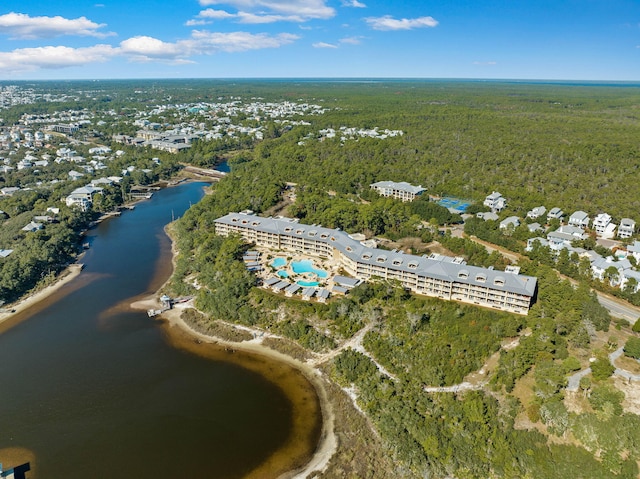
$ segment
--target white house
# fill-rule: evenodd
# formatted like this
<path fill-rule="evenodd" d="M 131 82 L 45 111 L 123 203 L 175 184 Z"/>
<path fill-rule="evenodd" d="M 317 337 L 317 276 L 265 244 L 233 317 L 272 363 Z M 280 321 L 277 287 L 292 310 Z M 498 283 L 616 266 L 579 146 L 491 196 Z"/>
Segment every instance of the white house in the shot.
<path fill-rule="evenodd" d="M 539 223 L 535 222 L 534 223 L 528 224 L 527 227 L 529 231 L 529 232 L 533 233 L 542 232 L 542 234 L 545 230 L 544 229 Z"/>
<path fill-rule="evenodd" d="M 527 213 L 527 217 L 532 219 L 536 219 L 542 216 L 546 213 L 546 208 L 543 206 L 539 206 L 534 208 Z"/>
<path fill-rule="evenodd" d="M 618 229 L 617 236 L 622 239 L 629 238 L 635 234 L 635 229 L 636 225 L 635 221 L 629 218 L 622 218 L 619 225 Z"/>
<path fill-rule="evenodd" d="M 548 233 L 547 238 L 550 249 L 557 251 L 566 248 L 571 249 L 573 241 L 586 239 L 588 236 L 581 228 L 577 228 L 569 225 L 563 225 L 555 231 Z"/>
<path fill-rule="evenodd" d="M 622 276 L 620 280 L 620 288 L 622 289 L 626 288 L 630 280 L 636 280 L 632 290 L 632 293 L 637 293 L 640 289 L 640 272 L 632 269 L 627 269 L 622 272 Z"/>
<path fill-rule="evenodd" d="M 616 225 L 611 222 L 612 218 L 608 213 L 602 213 L 597 215 L 593 221 L 592 225 L 592 229 L 596 232 L 596 234 L 602 238 L 612 238 L 616 227 Z"/>
<path fill-rule="evenodd" d="M 66 197 L 65 201 L 67 206 L 71 207 L 74 206 L 80 207 L 83 211 L 87 211 L 91 205 L 93 200 L 93 195 L 99 192 L 103 192 L 103 188 L 95 187 L 89 185 L 79 188 L 75 189 L 71 194 Z"/>
<path fill-rule="evenodd" d="M 85 175 L 82 173 L 78 172 L 74 170 L 72 170 L 68 172 L 68 177 L 69 175 L 70 179 L 74 181 L 79 179 L 83 177 Z"/>
<path fill-rule="evenodd" d="M 496 213 L 492 212 L 478 212 L 476 215 L 477 218 L 482 219 L 485 221 L 493 220 L 491 221 L 497 221 L 499 217 Z"/>
<path fill-rule="evenodd" d="M 525 249 L 527 251 L 532 251 L 535 243 L 538 242 L 541 246 L 545 247 L 549 247 L 549 242 L 547 239 L 540 237 L 534 237 L 536 238 L 531 238 L 527 240 L 527 245 Z"/>
<path fill-rule="evenodd" d="M 483 204 L 488 207 L 494 212 L 498 212 L 502 210 L 506 207 L 507 201 L 499 192 L 494 191 L 494 192 L 486 197 Z"/>
<path fill-rule="evenodd" d="M 632 266 L 628 259 L 624 259 L 616 261 L 611 255 L 610 257 L 596 259 L 591 265 L 592 273 L 593 277 L 602 281 L 606 279 L 606 271 L 610 268 L 615 268 L 617 272 L 615 276 L 610 278 L 609 282 L 611 286 L 617 286 L 621 283 L 625 270 L 631 270 Z"/>
<path fill-rule="evenodd" d="M 635 240 L 633 244 L 629 245 L 627 248 L 627 252 L 631 254 L 635 258 L 638 263 L 640 263 L 640 241 Z"/>
<path fill-rule="evenodd" d="M 512 228 L 516 228 L 516 227 L 520 226 L 520 219 L 516 216 L 511 216 L 507 218 L 500 222 L 499 227 L 501 229 L 508 229 L 513 224 Z"/>
<path fill-rule="evenodd" d="M 558 207 L 555 207 L 551 209 L 547 215 L 547 220 L 550 221 L 554 219 L 559 219 L 560 221 L 564 217 L 564 213 L 562 209 Z"/>
<path fill-rule="evenodd" d="M 587 228 L 589 225 L 590 219 L 587 213 L 583 211 L 579 210 L 571 215 L 569 219 L 568 224 L 573 226 L 583 228 Z"/>
<path fill-rule="evenodd" d="M 44 225 L 41 223 L 33 222 L 33 221 L 28 224 L 22 228 L 22 231 L 30 232 L 34 232 L 40 230 L 44 228 Z"/>

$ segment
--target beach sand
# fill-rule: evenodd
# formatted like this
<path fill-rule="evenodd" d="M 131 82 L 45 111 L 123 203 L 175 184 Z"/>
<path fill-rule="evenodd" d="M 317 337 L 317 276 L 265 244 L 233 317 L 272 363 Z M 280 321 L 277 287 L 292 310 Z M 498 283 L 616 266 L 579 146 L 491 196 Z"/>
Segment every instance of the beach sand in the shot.
<path fill-rule="evenodd" d="M 82 270 L 83 265 L 79 263 L 74 263 L 69 266 L 60 274 L 55 282 L 44 288 L 28 295 L 14 304 L 2 305 L 2 309 L 6 312 L 0 312 L 0 332 L 2 332 L 15 323 L 11 320 L 22 316 L 28 309 L 30 313 L 37 312 L 37 306 L 41 306 L 45 299 L 51 296 L 78 276 Z"/>

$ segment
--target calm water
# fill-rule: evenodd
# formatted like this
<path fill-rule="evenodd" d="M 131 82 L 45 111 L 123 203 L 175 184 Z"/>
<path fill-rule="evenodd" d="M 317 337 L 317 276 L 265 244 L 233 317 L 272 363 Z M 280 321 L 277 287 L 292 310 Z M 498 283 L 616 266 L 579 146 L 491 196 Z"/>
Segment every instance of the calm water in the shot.
<path fill-rule="evenodd" d="M 290 403 L 280 388 L 257 374 L 225 361 L 213 361 L 169 346 L 159 323 L 127 308 L 133 297 L 153 291 L 166 278 L 169 242 L 163 233 L 163 226 L 201 198 L 203 184 L 191 183 L 162 191 L 119 218 L 105 222 L 91 232 L 91 247 L 83 260 L 87 268 L 43 310 L 0 335 L 0 449 L 19 446 L 35 452 L 38 479 L 130 477 L 143 478 L 241 478 L 260 464 L 286 441 L 292 424 Z"/>

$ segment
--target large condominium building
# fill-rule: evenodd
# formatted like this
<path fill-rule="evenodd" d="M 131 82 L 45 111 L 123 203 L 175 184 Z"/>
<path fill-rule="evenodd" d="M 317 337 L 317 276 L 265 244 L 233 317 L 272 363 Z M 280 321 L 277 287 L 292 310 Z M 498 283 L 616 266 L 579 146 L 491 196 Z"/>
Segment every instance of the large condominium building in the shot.
<path fill-rule="evenodd" d="M 375 277 L 398 280 L 402 285 L 415 293 L 490 307 L 520 314 L 527 314 L 536 292 L 537 278 L 518 274 L 518 268 L 513 268 L 510 273 L 466 265 L 462 259 L 436 255 L 430 257 L 410 255 L 399 252 L 367 247 L 352 238 L 343 231 L 312 225 L 299 224 L 296 219 L 284 218 L 265 218 L 246 213 L 230 213 L 214 221 L 216 233 L 224 236 L 234 233 L 241 235 L 246 241 L 265 247 L 333 259 L 350 274 L 356 278 L 366 280 Z"/>
<path fill-rule="evenodd" d="M 377 191 L 380 195 L 399 199 L 405 202 L 414 200 L 416 196 L 421 194 L 426 190 L 421 186 L 414 186 L 406 182 L 381 181 L 370 185 L 371 188 Z"/>

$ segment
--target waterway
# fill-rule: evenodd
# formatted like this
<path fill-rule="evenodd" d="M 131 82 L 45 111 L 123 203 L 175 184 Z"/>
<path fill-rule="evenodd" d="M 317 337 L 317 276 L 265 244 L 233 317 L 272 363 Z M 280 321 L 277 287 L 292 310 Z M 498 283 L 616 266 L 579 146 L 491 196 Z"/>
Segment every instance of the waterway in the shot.
<path fill-rule="evenodd" d="M 140 478 L 242 478 L 255 473 L 257 466 L 273 460 L 274 454 L 290 442 L 294 431 L 296 392 L 286 386 L 294 371 L 237 353 L 225 359 L 224 352 L 208 350 L 198 353 L 178 347 L 163 324 L 127 307 L 134 299 L 154 292 L 170 274 L 170 243 L 162 228 L 203 196 L 203 183 L 189 183 L 161 191 L 118 218 L 107 220 L 89 233 L 90 248 L 83 259 L 84 271 L 52 297 L 15 321 L 0 336 L 0 462 L 4 462 L 1 452 L 17 447 L 35 455 L 35 473 L 28 476 L 49 479 L 133 477 Z M 312 422 L 311 432 L 303 433 L 312 453 L 317 436 L 318 421 Z M 260 366 L 271 371 L 271 376 L 260 373 Z M 256 367 L 242 367 L 243 362 Z"/>

